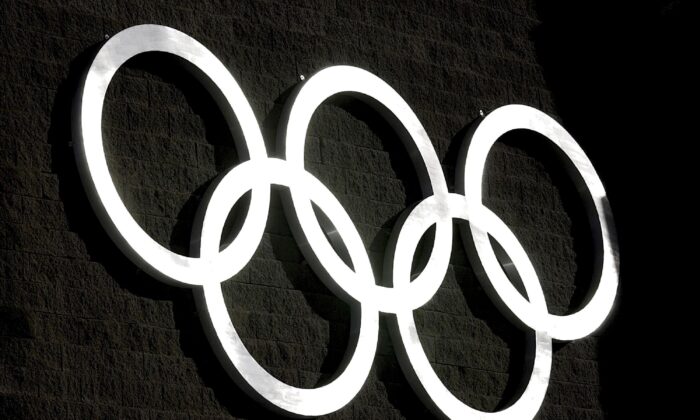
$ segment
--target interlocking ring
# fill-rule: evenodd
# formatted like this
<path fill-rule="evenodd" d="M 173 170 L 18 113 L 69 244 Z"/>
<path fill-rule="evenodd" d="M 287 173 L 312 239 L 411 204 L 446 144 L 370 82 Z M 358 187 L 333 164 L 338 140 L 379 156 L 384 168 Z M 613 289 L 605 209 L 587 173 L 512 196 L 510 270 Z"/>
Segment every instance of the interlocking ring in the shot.
<path fill-rule="evenodd" d="M 241 89 L 222 63 L 200 43 L 175 29 L 156 25 L 140 25 L 121 31 L 104 44 L 92 62 L 77 98 L 76 153 L 82 179 L 94 208 L 110 236 L 135 263 L 159 279 L 175 286 L 191 287 L 196 293 L 201 320 L 222 364 L 241 388 L 276 411 L 296 416 L 318 416 L 338 410 L 352 400 L 363 385 L 371 367 L 377 345 L 379 311 L 397 315 L 392 331 L 402 369 L 416 392 L 436 413 L 452 418 L 532 418 L 540 408 L 549 382 L 552 339 L 571 340 L 586 336 L 601 325 L 612 308 L 618 284 L 618 265 L 615 232 L 603 185 L 582 149 L 558 123 L 540 111 L 521 105 L 504 106 L 492 112 L 471 130 L 460 157 L 457 193 L 449 193 L 438 158 L 424 128 L 406 102 L 388 84 L 367 71 L 345 65 L 326 68 L 304 82 L 287 103 L 278 141 L 285 159 L 268 158 L 257 121 Z M 153 50 L 173 54 L 188 62 L 220 105 L 230 127 L 238 122 L 244 136 L 239 147 L 249 159 L 226 172 L 211 186 L 200 208 L 201 225 L 195 227 L 194 258 L 177 254 L 158 244 L 136 223 L 119 196 L 108 169 L 102 141 L 101 124 L 105 93 L 114 74 L 130 57 Z M 229 316 L 220 286 L 247 265 L 262 237 L 268 211 L 272 183 L 290 188 L 284 207 L 294 235 L 311 267 L 335 294 L 359 309 L 359 330 L 347 363 L 330 383 L 314 389 L 296 388 L 277 379 L 262 368 L 246 349 Z M 563 152 L 565 162 L 575 174 L 579 189 L 590 194 L 588 210 L 595 237 L 599 239 L 600 280 L 585 306 L 572 315 L 556 316 L 549 314 L 539 279 L 523 247 L 506 224 L 482 204 L 481 186 L 486 156 L 493 145 L 505 132 L 524 128 L 544 135 Z M 421 346 L 412 313 L 431 299 L 443 282 L 451 253 L 452 227 L 454 218 L 468 221 L 464 236 L 471 259 L 486 290 L 503 311 L 527 331 L 534 331 L 535 348 L 534 367 L 528 383 L 517 401 L 502 411 L 490 413 L 473 409 L 455 397 L 438 378 Z M 398 130 L 417 171 L 425 198 L 404 215 L 396 227 L 385 264 L 393 287 L 377 286 L 361 237 L 346 211 L 326 186 L 304 169 L 304 146 L 308 125 L 316 109 L 331 95 L 354 95 L 374 108 Z M 248 191 L 252 191 L 250 207 L 239 234 L 228 246 L 219 250 L 225 220 L 236 202 Z M 411 262 L 421 237 L 432 225 L 437 227 L 428 263 L 415 279 L 411 279 Z M 488 239 L 492 237 L 502 246 L 522 279 L 527 297 L 522 296 L 509 281 Z M 350 266 L 336 253 L 314 211 L 314 204 L 324 213 L 349 254 Z"/>

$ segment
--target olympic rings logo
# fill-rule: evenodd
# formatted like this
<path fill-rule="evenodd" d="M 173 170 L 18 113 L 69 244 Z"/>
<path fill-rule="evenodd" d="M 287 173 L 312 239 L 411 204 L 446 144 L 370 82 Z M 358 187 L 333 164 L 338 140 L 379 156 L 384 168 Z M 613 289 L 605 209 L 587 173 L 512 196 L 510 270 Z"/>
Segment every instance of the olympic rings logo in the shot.
<path fill-rule="evenodd" d="M 114 241 L 137 264 L 168 284 L 190 287 L 196 291 L 202 321 L 219 358 L 240 387 L 275 410 L 298 416 L 317 416 L 338 410 L 354 398 L 369 373 L 377 346 L 379 311 L 397 316 L 392 333 L 402 369 L 417 394 L 440 415 L 455 418 L 533 418 L 544 398 L 550 376 L 552 339 L 573 340 L 589 335 L 602 324 L 613 306 L 618 284 L 618 257 L 615 232 L 603 185 L 586 155 L 566 130 L 544 113 L 522 105 L 507 105 L 492 112 L 471 130 L 460 157 L 456 193 L 450 193 L 438 159 L 427 133 L 407 103 L 386 83 L 367 71 L 347 66 L 328 67 L 305 81 L 287 103 L 286 117 L 280 124 L 279 136 L 285 159 L 268 158 L 256 118 L 240 87 L 222 63 L 203 45 L 180 31 L 157 25 L 140 25 L 119 32 L 103 45 L 91 64 L 77 98 L 76 152 L 82 179 L 96 213 Z M 103 104 L 107 88 L 116 71 L 132 56 L 153 50 L 180 56 L 194 68 L 218 102 L 229 125 L 240 124 L 248 160 L 224 173 L 208 193 L 200 208 L 201 232 L 193 257 L 176 254 L 160 245 L 139 227 L 120 198 L 108 170 L 101 133 Z M 262 237 L 269 209 L 271 184 L 289 187 L 285 209 L 294 235 L 312 268 L 334 293 L 359 309 L 359 334 L 345 367 L 329 384 L 310 390 L 287 385 L 266 372 L 246 349 L 227 312 L 220 284 L 240 271 L 248 263 Z M 558 317 L 548 312 L 540 282 L 528 256 L 508 226 L 482 203 L 482 178 L 488 152 L 500 136 L 513 129 L 528 129 L 542 134 L 561 150 L 582 191 L 587 191 L 592 203 L 588 210 L 598 248 L 598 281 L 586 304 L 573 314 Z M 360 234 L 335 196 L 304 168 L 304 146 L 309 120 L 324 100 L 338 94 L 356 96 L 378 110 L 382 116 L 404 131 L 402 138 L 416 167 L 425 198 L 408 212 L 396 228 L 388 254 L 392 259 L 387 265 L 393 287 L 377 286 Z M 454 218 L 467 221 L 463 236 L 472 261 L 480 275 L 480 281 L 500 308 L 524 329 L 535 331 L 534 367 L 528 383 L 517 401 L 499 413 L 479 412 L 456 398 L 442 383 L 428 361 L 417 334 L 412 311 L 428 302 L 439 288 L 448 267 Z M 249 190 L 251 194 L 249 211 L 239 234 L 227 247 L 219 249 L 224 223 L 235 203 Z M 435 236 L 428 262 L 417 278 L 411 279 L 410 264 L 422 235 L 434 224 Z M 525 287 L 527 298 L 518 293 L 502 269 L 488 236 L 492 236 L 501 245 L 513 263 Z M 314 212 L 312 203 L 325 213 L 348 251 L 351 267 L 338 256 Z"/>

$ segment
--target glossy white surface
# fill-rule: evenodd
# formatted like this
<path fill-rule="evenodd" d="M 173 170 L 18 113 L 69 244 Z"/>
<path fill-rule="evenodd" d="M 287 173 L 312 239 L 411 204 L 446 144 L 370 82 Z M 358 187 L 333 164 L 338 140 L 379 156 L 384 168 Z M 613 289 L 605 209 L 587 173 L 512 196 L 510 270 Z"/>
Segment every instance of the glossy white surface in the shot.
<path fill-rule="evenodd" d="M 364 70 L 348 66 L 329 67 L 308 78 L 290 98 L 278 132 L 278 145 L 284 152 L 284 159 L 268 158 L 257 121 L 246 98 L 231 74 L 212 53 L 192 38 L 172 28 L 155 25 L 140 25 L 121 31 L 104 44 L 92 62 L 78 95 L 75 131 L 76 153 L 83 181 L 95 210 L 112 239 L 135 263 L 168 284 L 193 288 L 205 330 L 222 364 L 241 388 L 273 410 L 295 416 L 317 416 L 335 411 L 346 405 L 360 391 L 372 366 L 378 338 L 379 312 L 396 315 L 391 329 L 401 366 L 417 394 L 438 414 L 453 418 L 487 418 L 514 419 L 533 418 L 543 401 L 549 381 L 552 339 L 570 340 L 586 336 L 600 326 L 612 309 L 618 285 L 618 260 L 615 232 L 603 185 L 582 149 L 558 123 L 538 110 L 518 104 L 496 109 L 470 131 L 459 160 L 458 193 L 449 193 L 439 161 L 428 135 L 407 103 L 384 81 Z M 173 54 L 190 63 L 216 99 L 230 127 L 239 122 L 243 135 L 236 146 L 249 159 L 226 172 L 212 185 L 200 207 L 200 223 L 193 228 L 193 257 L 176 254 L 156 242 L 137 224 L 119 196 L 106 164 L 101 127 L 104 98 L 113 75 L 130 57 L 153 50 Z M 330 383 L 313 389 L 294 388 L 271 375 L 251 356 L 235 329 L 225 305 L 220 283 L 234 277 L 249 261 L 261 240 L 268 214 L 272 184 L 289 187 L 284 209 L 295 237 L 310 265 L 331 290 L 353 307 L 352 348 L 337 376 Z M 540 281 L 524 249 L 509 228 L 482 203 L 482 180 L 487 153 L 502 134 L 515 129 L 527 129 L 541 133 L 563 152 L 563 162 L 575 173 L 578 186 L 593 203 L 588 209 L 600 259 L 600 279 L 587 304 L 571 315 L 555 316 L 548 312 Z M 440 381 L 427 358 L 416 330 L 412 311 L 430 301 L 442 283 L 450 260 L 453 218 L 469 221 L 463 233 L 471 259 L 485 288 L 501 309 L 527 331 L 534 331 L 534 367 L 522 394 L 511 406 L 494 413 L 481 412 L 456 398 Z M 411 157 L 425 198 L 405 213 L 397 225 L 387 253 L 386 274 L 392 281 L 392 287 L 377 286 L 362 239 L 348 214 L 328 188 L 304 169 L 304 147 L 309 123 L 318 106 L 333 95 L 353 95 L 378 111 L 397 131 Z M 223 227 L 232 207 L 248 190 L 252 194 L 250 207 L 238 236 L 220 251 Z M 436 226 L 434 242 L 425 268 L 412 280 L 411 266 L 420 238 L 432 226 Z M 489 241 L 491 235 L 505 251 L 522 280 L 528 297 L 520 295 L 508 278 Z M 346 264 L 333 247 L 331 240 L 341 241 L 353 265 Z M 328 218 L 325 226 L 317 219 L 312 203 Z"/>

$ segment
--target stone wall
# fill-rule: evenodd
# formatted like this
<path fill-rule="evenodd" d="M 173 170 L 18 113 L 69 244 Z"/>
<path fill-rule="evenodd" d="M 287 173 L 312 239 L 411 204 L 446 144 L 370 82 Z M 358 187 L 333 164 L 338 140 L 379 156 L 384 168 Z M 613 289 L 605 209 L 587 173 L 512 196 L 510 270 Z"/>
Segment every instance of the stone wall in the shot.
<path fill-rule="evenodd" d="M 591 109 L 595 89 L 609 89 L 594 71 L 596 34 L 577 44 L 571 32 L 588 24 L 610 23 L 553 6 L 545 6 L 529 1 L 275 1 L 236 2 L 206 1 L 10 1 L 1 6 L 0 180 L 0 416 L 4 418 L 267 418 L 272 415 L 238 389 L 221 367 L 204 334 L 191 291 L 164 285 L 140 270 L 117 249 L 94 215 L 79 179 L 72 148 L 71 106 L 81 75 L 104 40 L 124 28 L 145 22 L 166 25 L 183 31 L 209 48 L 230 70 L 251 103 L 271 154 L 275 156 L 275 132 L 284 101 L 299 81 L 330 65 L 347 64 L 363 68 L 382 78 L 404 97 L 428 131 L 452 189 L 456 158 L 466 128 L 484 112 L 512 102 L 531 105 L 559 119 L 589 153 L 609 189 L 613 211 L 620 221 L 622 256 L 632 254 L 629 216 L 632 206 L 625 176 L 617 173 L 617 162 L 628 146 L 612 132 L 587 125 L 601 109 Z M 161 244 L 181 253 L 188 253 L 192 223 L 203 193 L 216 176 L 240 161 L 234 139 L 213 99 L 192 75 L 169 56 L 151 53 L 130 60 L 108 88 L 103 125 L 109 167 L 120 194 L 138 223 Z M 349 336 L 350 312 L 348 305 L 333 295 L 310 269 L 291 234 L 275 189 L 265 235 L 247 269 L 223 285 L 229 312 L 249 351 L 276 377 L 294 386 L 313 387 L 329 379 L 342 363 Z M 484 201 L 515 231 L 536 267 L 552 313 L 567 315 L 582 305 L 591 286 L 593 244 L 581 200 L 548 143 L 536 135 L 516 131 L 497 144 L 488 159 Z M 306 167 L 335 194 L 359 229 L 380 284 L 389 284 L 381 275 L 386 241 L 399 214 L 422 198 L 413 166 L 394 132 L 380 116 L 358 100 L 340 98 L 323 105 L 314 116 L 305 147 Z M 453 393 L 476 408 L 489 411 L 505 408 L 527 378 L 527 337 L 499 313 L 479 284 L 457 234 L 449 272 L 436 297 L 415 313 L 420 340 L 440 378 Z M 607 328 L 579 341 L 555 343 L 550 387 L 539 415 L 541 419 L 593 419 L 624 412 L 619 393 L 625 369 L 617 310 Z M 330 418 L 432 418 L 401 372 L 387 329 L 390 317 L 382 314 L 378 352 L 371 373 L 358 397 Z M 229 230 L 234 231 L 245 213 L 245 201 L 233 211 Z M 614 55 L 614 39 L 600 49 L 602 61 Z"/>

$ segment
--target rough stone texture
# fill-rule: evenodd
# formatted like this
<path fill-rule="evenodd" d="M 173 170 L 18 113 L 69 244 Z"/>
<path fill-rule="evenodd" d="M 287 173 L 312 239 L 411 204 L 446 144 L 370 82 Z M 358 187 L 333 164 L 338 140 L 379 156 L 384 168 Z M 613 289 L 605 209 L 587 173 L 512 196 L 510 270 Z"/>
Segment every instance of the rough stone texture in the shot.
<path fill-rule="evenodd" d="M 329 65 L 348 64 L 368 69 L 390 84 L 406 99 L 428 131 L 452 188 L 461 131 L 485 111 L 510 103 L 530 104 L 561 120 L 590 153 L 608 187 L 620 227 L 623 260 L 635 250 L 628 179 L 615 171 L 624 149 L 610 131 L 600 137 L 590 125 L 594 95 L 584 70 L 564 45 L 577 28 L 602 25 L 590 40 L 593 46 L 611 31 L 610 22 L 585 7 L 586 13 L 531 1 L 287 1 L 267 0 L 251 2 L 8 0 L 0 9 L 0 324 L 0 418 L 267 418 L 271 415 L 237 389 L 218 363 L 202 331 L 191 292 L 161 284 L 137 268 L 113 245 L 94 216 L 78 178 L 71 143 L 71 103 L 80 75 L 105 36 L 139 23 L 157 23 L 180 29 L 208 47 L 230 70 L 251 102 L 273 155 L 276 126 L 282 105 L 301 74 L 308 76 Z M 114 78 L 106 99 L 103 128 L 110 169 L 121 195 L 139 224 L 160 243 L 184 254 L 189 248 L 190 230 L 200 198 L 215 176 L 240 160 L 233 139 L 210 95 L 170 57 L 151 54 L 131 60 Z M 289 384 L 311 388 L 328 379 L 340 365 L 348 342 L 350 310 L 322 284 L 308 266 L 291 235 L 275 191 L 266 233 L 248 267 L 224 286 L 230 314 L 249 351 L 272 373 Z M 551 313 L 568 314 L 581 305 L 591 284 L 591 243 L 580 199 L 544 140 L 528 133 L 513 133 L 496 146 L 489 157 L 484 201 L 506 221 L 522 242 L 538 270 Z M 357 101 L 337 100 L 323 106 L 313 118 L 306 147 L 307 167 L 333 191 L 355 222 L 379 275 L 388 236 L 398 215 L 421 197 L 414 171 L 394 132 L 372 111 Z M 421 341 L 438 375 L 458 397 L 479 409 L 491 411 L 507 406 L 524 377 L 526 336 L 501 316 L 476 280 L 459 237 L 455 237 L 451 269 L 436 296 L 415 314 Z M 622 359 L 619 320 L 607 329 L 574 343 L 555 343 L 551 383 L 539 419 L 594 419 L 624 414 L 620 385 L 630 364 Z M 431 418 L 400 371 L 383 316 L 379 348 L 370 377 L 351 404 L 327 418 Z M 615 40 L 603 47 L 600 58 L 585 49 L 592 45 L 580 40 L 570 48 L 591 60 L 590 67 L 615 55 Z M 245 209 L 244 202 L 232 213 L 240 220 Z M 639 273 L 636 263 L 629 263 L 627 273 Z M 614 316 L 625 316 L 623 304 Z"/>

